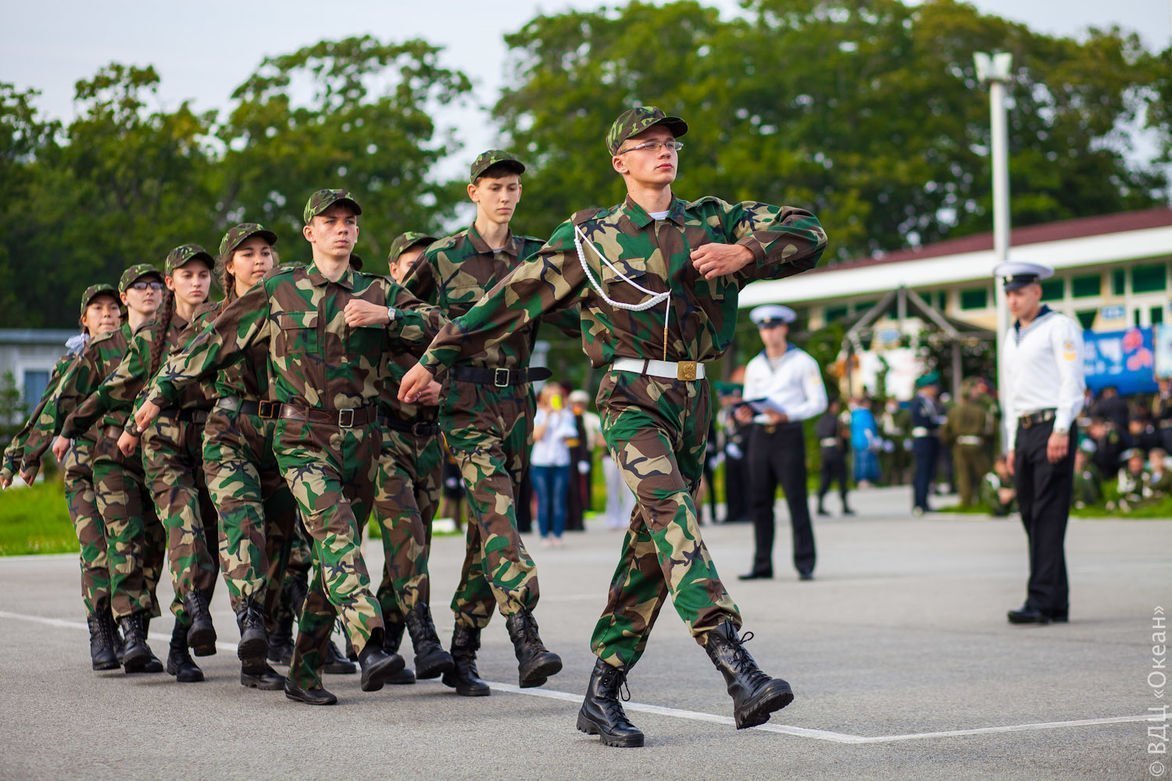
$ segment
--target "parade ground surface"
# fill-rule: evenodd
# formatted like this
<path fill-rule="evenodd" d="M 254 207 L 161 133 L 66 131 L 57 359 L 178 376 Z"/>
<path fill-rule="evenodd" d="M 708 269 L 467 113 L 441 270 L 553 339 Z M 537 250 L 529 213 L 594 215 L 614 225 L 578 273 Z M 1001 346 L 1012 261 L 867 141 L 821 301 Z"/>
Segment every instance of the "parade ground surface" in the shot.
<path fill-rule="evenodd" d="M 853 495 L 859 517 L 816 519 L 818 566 L 815 582 L 799 582 L 788 563 L 788 530 L 780 528 L 775 580 L 738 583 L 752 552 L 750 525 L 705 526 L 704 536 L 754 638 L 747 645 L 765 671 L 790 680 L 797 699 L 760 729 L 735 731 L 722 680 L 669 606 L 664 609 L 642 662 L 631 675 L 628 714 L 648 736 L 645 749 L 612 749 L 575 730 L 575 717 L 593 662 L 588 643 L 617 555 L 621 535 L 595 527 L 550 550 L 527 538 L 539 567 L 541 594 L 537 615 L 546 645 L 563 655 L 565 670 L 540 689 L 518 690 L 513 651 L 499 615 L 485 632 L 479 667 L 494 688 L 491 698 L 461 698 L 435 680 L 363 694 L 357 676 L 326 677 L 340 704 L 321 709 L 287 701 L 283 693 L 247 690 L 238 683 L 237 631 L 221 584 L 214 601 L 220 653 L 199 660 L 208 678 L 203 684 L 176 684 L 170 676 L 90 672 L 76 556 L 0 559 L 0 779 L 293 778 L 461 778 L 494 779 L 627 778 L 1149 778 L 1164 773 L 1166 756 L 1148 751 L 1168 722 L 1147 721 L 1166 701 L 1153 656 L 1153 622 L 1172 608 L 1172 521 L 1073 520 L 1066 538 L 1073 602 L 1069 625 L 1013 627 L 1004 612 L 1022 603 L 1026 568 L 1025 539 L 1019 521 L 955 515 L 910 518 L 907 489 L 882 489 Z M 446 644 L 452 620 L 444 597 L 452 593 L 463 551 L 462 538 L 438 538 L 431 558 L 436 622 Z M 152 627 L 151 647 L 164 658 L 172 621 L 167 616 Z M 378 541 L 365 545 L 371 569 L 382 566 Z"/>

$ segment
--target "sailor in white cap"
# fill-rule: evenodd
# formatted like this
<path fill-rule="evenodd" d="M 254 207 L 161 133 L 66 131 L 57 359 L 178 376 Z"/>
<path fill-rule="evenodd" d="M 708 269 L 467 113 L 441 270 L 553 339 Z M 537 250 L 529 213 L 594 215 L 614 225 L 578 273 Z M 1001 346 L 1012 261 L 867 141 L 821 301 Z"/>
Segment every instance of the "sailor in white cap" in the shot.
<path fill-rule="evenodd" d="M 804 435 L 801 421 L 821 414 L 827 408 L 827 397 L 819 366 L 809 354 L 788 342 L 789 325 L 797 318 L 792 309 L 779 305 L 765 305 L 752 309 L 749 317 L 758 328 L 765 349 L 749 361 L 745 371 L 743 403 L 735 412 L 738 422 L 754 424 L 750 432 L 747 458 L 750 488 L 750 513 L 755 529 L 755 552 L 751 571 L 739 577 L 743 580 L 773 578 L 772 551 L 775 533 L 774 506 L 777 486 L 782 485 L 789 511 L 793 538 L 793 562 L 802 580 L 812 580 L 815 563 L 815 544 L 808 506 Z"/>
<path fill-rule="evenodd" d="M 1007 614 L 1011 624 L 1045 624 L 1069 621 L 1068 582 L 1064 552 L 1064 538 L 1073 491 L 1075 420 L 1083 404 L 1085 384 L 1083 373 L 1083 343 L 1080 328 L 1069 318 L 1043 305 L 1040 281 L 1054 275 L 1050 267 L 1034 263 L 1008 262 L 997 265 L 993 273 L 1003 281 L 1010 313 L 1015 320 L 1005 338 L 1000 359 L 1000 394 L 1004 411 L 1008 463 L 1014 475 L 1017 498 L 1029 545 L 1030 572 L 1026 603 Z"/>

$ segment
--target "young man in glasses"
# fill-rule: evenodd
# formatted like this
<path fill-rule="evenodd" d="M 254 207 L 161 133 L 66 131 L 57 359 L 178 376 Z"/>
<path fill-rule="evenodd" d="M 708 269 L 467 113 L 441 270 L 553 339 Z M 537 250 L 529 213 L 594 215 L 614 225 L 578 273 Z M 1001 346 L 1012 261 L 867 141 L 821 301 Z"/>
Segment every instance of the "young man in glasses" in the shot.
<path fill-rule="evenodd" d="M 761 673 L 738 635 L 740 613 L 721 582 L 700 534 L 695 499 L 702 473 L 711 404 L 704 363 L 720 358 L 733 339 L 739 289 L 752 280 L 782 278 L 814 267 L 828 240 L 817 219 L 809 211 L 754 202 L 730 204 L 711 196 L 689 203 L 672 193 L 686 123 L 653 107 L 636 107 L 617 117 L 605 139 L 612 168 L 625 180 L 627 199 L 613 208 L 583 210 L 561 225 L 540 252 L 499 284 L 487 298 L 440 332 L 423 358 L 405 377 L 399 392 L 407 401 L 425 389 L 433 374 L 483 352 L 542 315 L 579 305 L 584 349 L 594 366 L 606 368 L 597 399 L 607 445 L 638 500 L 604 611 L 593 633 L 592 648 L 597 658 L 577 727 L 613 746 L 642 746 L 644 735 L 627 720 L 618 699 L 620 686 L 645 649 L 653 623 L 670 592 L 674 607 L 725 678 L 738 728 L 758 725 L 793 699 L 789 684 Z"/>

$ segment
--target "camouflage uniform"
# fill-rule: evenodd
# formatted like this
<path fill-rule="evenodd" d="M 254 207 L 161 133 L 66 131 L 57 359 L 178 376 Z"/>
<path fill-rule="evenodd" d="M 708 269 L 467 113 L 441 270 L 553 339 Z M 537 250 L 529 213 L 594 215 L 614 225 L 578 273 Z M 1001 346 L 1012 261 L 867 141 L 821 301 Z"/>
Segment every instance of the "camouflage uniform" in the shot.
<path fill-rule="evenodd" d="M 334 618 L 339 610 L 349 634 L 359 652 L 383 625 L 360 548 L 361 529 L 370 507 L 381 437 L 374 411 L 384 370 L 385 354 L 392 350 L 391 338 L 422 344 L 440 325 L 439 315 L 400 311 L 389 326 L 348 328 L 341 313 L 353 297 L 402 310 L 418 303 L 386 280 L 349 269 L 334 283 L 313 265 L 275 269 L 243 296 L 230 304 L 183 352 L 172 357 L 156 377 L 148 397 L 163 408 L 192 383 L 243 359 L 256 347 L 266 348 L 272 396 L 283 405 L 272 440 L 277 462 L 299 508 L 306 529 L 311 536 L 318 568 L 299 623 L 300 632 L 290 669 L 290 680 L 299 688 L 320 689 L 320 674 Z M 313 217 L 307 206 L 307 222 Z"/>
<path fill-rule="evenodd" d="M 584 350 L 594 367 L 607 367 L 619 358 L 712 361 L 722 356 L 733 338 L 739 288 L 752 280 L 784 277 L 814 267 L 827 239 L 817 220 L 808 211 L 753 202 L 730 204 L 709 196 L 693 203 L 674 198 L 665 219 L 656 220 L 629 198 L 617 207 L 582 211 L 560 226 L 540 252 L 509 275 L 475 308 L 441 332 L 420 362 L 434 371 L 492 350 L 546 313 L 580 304 Z M 645 374 L 609 369 L 603 376 L 597 398 L 606 443 L 638 501 L 611 586 L 608 603 L 594 631 L 591 648 L 610 665 L 630 667 L 643 653 L 652 625 L 669 592 L 678 612 L 700 644 L 725 619 L 740 626 L 739 612 L 721 583 L 700 534 L 695 499 L 702 473 L 710 413 L 709 384 L 687 378 L 687 364 L 678 379 L 663 379 Z M 752 251 L 754 261 L 735 274 L 707 281 L 692 267 L 690 250 L 711 242 L 736 242 Z M 647 298 L 622 278 L 654 291 L 670 291 L 671 318 L 665 323 L 665 306 L 630 312 L 607 303 L 588 280 L 575 246 L 575 230 L 580 229 L 594 249 L 584 248 L 591 275 L 614 301 L 638 305 Z M 615 265 L 600 264 L 596 251 Z"/>

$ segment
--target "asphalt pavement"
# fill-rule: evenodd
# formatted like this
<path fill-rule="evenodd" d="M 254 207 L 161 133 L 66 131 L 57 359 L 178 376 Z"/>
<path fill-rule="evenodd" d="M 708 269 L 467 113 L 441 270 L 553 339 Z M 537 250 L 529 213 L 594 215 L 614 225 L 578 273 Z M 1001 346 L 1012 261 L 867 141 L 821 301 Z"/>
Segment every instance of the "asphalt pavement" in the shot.
<path fill-rule="evenodd" d="M 670 606 L 665 607 L 642 662 L 631 672 L 629 714 L 648 737 L 643 749 L 612 749 L 575 730 L 575 717 L 593 662 L 588 645 L 617 557 L 621 535 L 595 526 L 553 549 L 526 538 L 538 565 L 542 594 L 537 613 L 543 640 L 565 660 L 565 669 L 540 689 L 517 690 L 514 653 L 499 615 L 485 632 L 479 670 L 495 687 L 489 698 L 460 698 L 435 680 L 363 694 L 356 675 L 326 677 L 340 704 L 319 709 L 287 701 L 282 693 L 247 690 L 238 683 L 234 621 L 221 583 L 213 604 L 221 651 L 201 660 L 207 682 L 177 685 L 168 675 L 134 676 L 90 671 L 76 556 L 0 558 L 0 779 L 297 778 L 561 779 L 566 778 L 1011 778 L 1158 777 L 1166 755 L 1148 752 L 1167 722 L 1151 722 L 1149 708 L 1163 706 L 1153 679 L 1153 622 L 1172 608 L 1172 521 L 1072 520 L 1066 541 L 1073 598 L 1069 625 L 1010 627 L 1004 613 L 1023 601 L 1026 566 L 1024 531 L 1016 520 L 954 515 L 910 516 L 907 489 L 871 489 L 854 495 L 858 517 L 816 518 L 818 565 L 814 582 L 799 582 L 791 566 L 785 511 L 780 504 L 774 581 L 739 582 L 752 555 L 752 529 L 744 524 L 705 526 L 704 537 L 753 637 L 748 646 L 764 670 L 791 682 L 797 699 L 761 728 L 736 731 L 723 681 Z M 435 621 L 446 644 L 453 624 L 446 602 L 457 582 L 463 539 L 443 536 L 435 542 L 432 558 Z M 151 647 L 163 658 L 172 623 L 165 617 L 152 626 Z M 371 569 L 382 566 L 378 541 L 365 545 Z"/>

